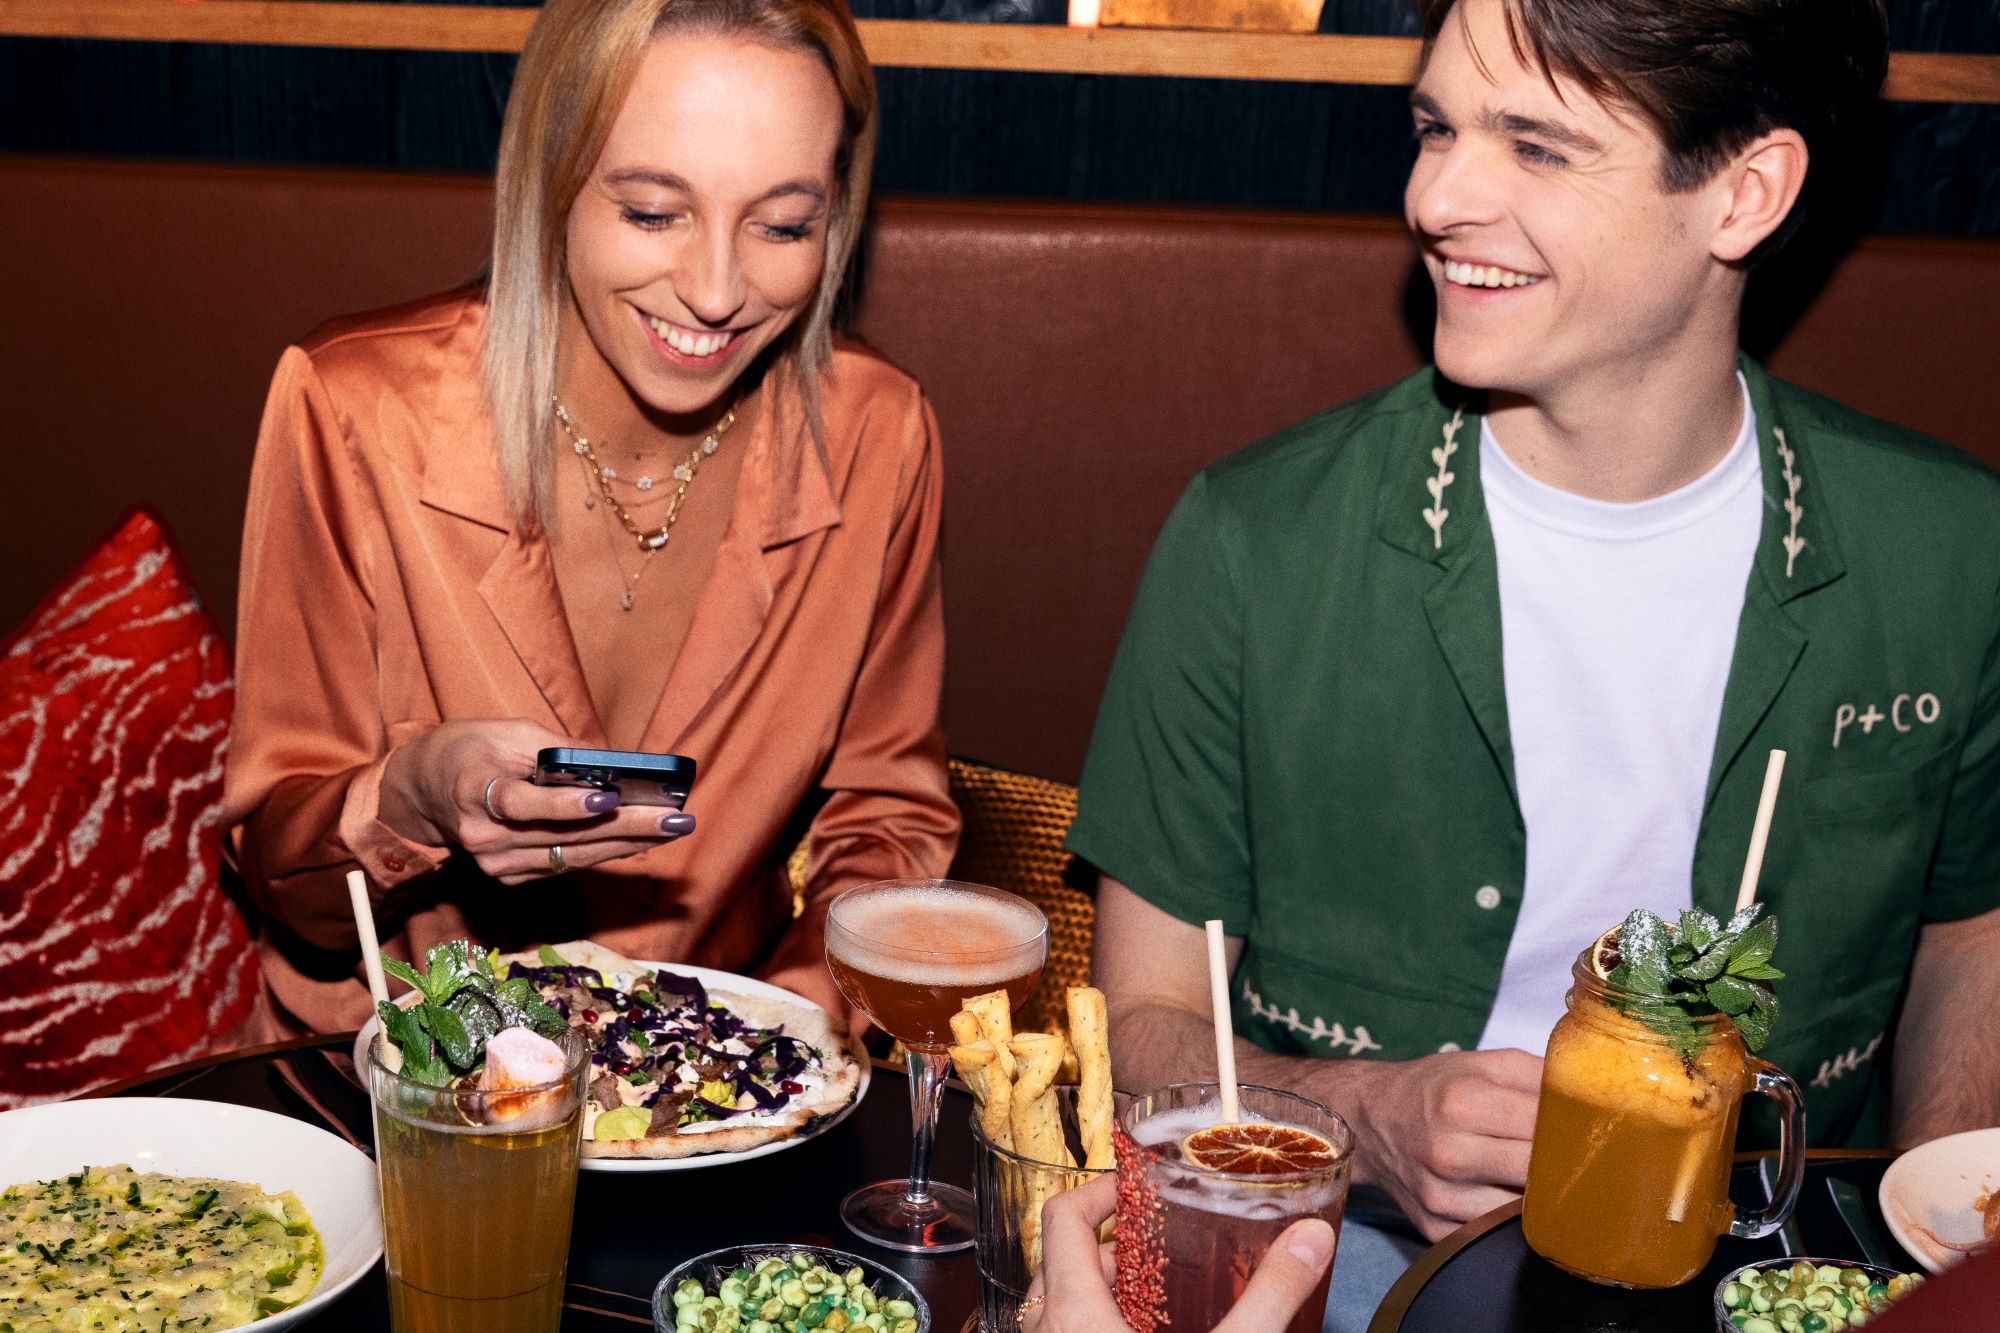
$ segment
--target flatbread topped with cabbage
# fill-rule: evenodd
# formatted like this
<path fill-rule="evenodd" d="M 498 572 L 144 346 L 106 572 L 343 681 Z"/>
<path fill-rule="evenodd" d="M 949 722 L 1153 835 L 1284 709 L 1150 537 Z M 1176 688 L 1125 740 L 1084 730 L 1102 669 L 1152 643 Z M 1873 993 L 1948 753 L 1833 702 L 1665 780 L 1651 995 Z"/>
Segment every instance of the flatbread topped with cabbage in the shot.
<path fill-rule="evenodd" d="M 813 1123 L 844 1108 L 859 1088 L 860 1067 L 845 1033 L 823 1009 L 808 1003 L 710 990 L 692 976 L 648 968 L 592 941 L 577 941 L 499 957 L 508 977 L 525 976 L 548 1004 L 596 1042 L 586 1100 L 582 1152 L 585 1157 L 666 1159 L 743 1150 L 810 1132 Z"/>

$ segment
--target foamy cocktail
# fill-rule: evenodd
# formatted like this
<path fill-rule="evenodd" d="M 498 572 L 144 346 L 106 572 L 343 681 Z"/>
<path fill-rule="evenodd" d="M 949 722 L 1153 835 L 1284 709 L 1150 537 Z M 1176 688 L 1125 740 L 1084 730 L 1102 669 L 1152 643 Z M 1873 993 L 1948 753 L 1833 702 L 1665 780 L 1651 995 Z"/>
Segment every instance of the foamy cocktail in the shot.
<path fill-rule="evenodd" d="M 941 1090 L 949 1071 L 950 1019 L 968 997 L 1004 988 L 1011 1007 L 1019 1007 L 1039 979 L 1047 958 L 1047 922 L 1040 910 L 1023 898 L 989 887 L 950 880 L 898 880 L 860 886 L 842 893 L 831 905 L 825 931 L 827 964 L 842 994 L 908 1049 L 912 1083 L 913 1145 L 909 1179 L 877 1182 L 849 1194 L 840 1211 L 850 1230 L 874 1243 L 916 1254 L 936 1254 L 972 1246 L 976 1216 L 973 1198 L 964 1188 L 930 1182 L 930 1163 Z"/>
<path fill-rule="evenodd" d="M 1182 1083 L 1134 1100 L 1121 1115 L 1115 1137 L 1119 1174 L 1116 1253 L 1116 1295 L 1121 1316 L 1138 1333 L 1164 1329 L 1208 1329 L 1221 1322 L 1242 1294 L 1258 1264 L 1283 1230 L 1300 1219 L 1319 1216 L 1338 1232 L 1350 1183 L 1353 1140 L 1348 1124 L 1324 1106 L 1282 1091 L 1250 1085 L 1240 1089 L 1239 1121 L 1225 1123 L 1217 1085 Z M 1283 1332 L 1316 1333 L 1321 1327 L 1332 1265 Z"/>
<path fill-rule="evenodd" d="M 831 912 L 826 932 L 828 965 L 842 993 L 883 1029 L 913 1050 L 942 1051 L 952 1042 L 949 1021 L 967 996 L 1005 988 L 1012 1007 L 1019 1008 L 1040 978 L 1047 956 L 1046 920 L 1037 908 L 1017 896 L 979 886 L 945 881 L 906 881 L 841 895 Z"/>

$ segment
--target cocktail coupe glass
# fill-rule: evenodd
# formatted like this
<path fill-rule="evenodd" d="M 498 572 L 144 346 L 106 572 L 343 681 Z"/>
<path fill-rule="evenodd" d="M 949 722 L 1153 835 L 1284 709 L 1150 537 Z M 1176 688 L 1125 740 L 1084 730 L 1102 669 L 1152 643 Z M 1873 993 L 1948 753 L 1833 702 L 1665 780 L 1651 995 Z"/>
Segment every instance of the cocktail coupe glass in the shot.
<path fill-rule="evenodd" d="M 825 931 L 828 966 L 843 995 L 907 1048 L 914 1139 L 908 1179 L 877 1182 L 852 1192 L 841 1204 L 841 1217 L 852 1232 L 878 1245 L 915 1254 L 938 1254 L 971 1247 L 975 1239 L 976 1208 L 969 1190 L 931 1180 L 932 1153 L 943 1083 L 949 1072 L 950 1019 L 968 996 L 1004 988 L 1016 1009 L 1032 991 L 1047 961 L 1047 918 L 1024 898 L 985 886 L 938 878 L 883 881 L 846 890 L 833 901 Z"/>

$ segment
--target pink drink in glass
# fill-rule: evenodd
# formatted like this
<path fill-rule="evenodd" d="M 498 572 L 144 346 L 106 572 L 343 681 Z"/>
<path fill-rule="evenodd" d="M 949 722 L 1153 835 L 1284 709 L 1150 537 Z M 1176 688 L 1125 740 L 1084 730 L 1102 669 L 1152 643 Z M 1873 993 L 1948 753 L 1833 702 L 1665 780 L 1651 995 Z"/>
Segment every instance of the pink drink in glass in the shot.
<path fill-rule="evenodd" d="M 1332 1159 L 1315 1169 L 1272 1173 L 1205 1169 L 1186 1158 L 1181 1146 L 1191 1133 L 1222 1123 L 1219 1093 L 1214 1084 L 1183 1084 L 1134 1100 L 1120 1117 L 1115 1138 L 1119 1172 L 1116 1283 L 1120 1314 L 1137 1333 L 1153 1333 L 1162 1328 L 1202 1330 L 1219 1323 L 1238 1299 L 1267 1250 L 1290 1224 L 1310 1215 L 1325 1219 L 1338 1233 L 1351 1174 L 1353 1133 L 1337 1114 L 1316 1103 L 1273 1089 L 1245 1085 L 1241 1090 L 1241 1118 L 1304 1130 L 1329 1145 Z M 1316 1333 L 1321 1328 L 1331 1265 L 1313 1293 L 1283 1333 Z"/>

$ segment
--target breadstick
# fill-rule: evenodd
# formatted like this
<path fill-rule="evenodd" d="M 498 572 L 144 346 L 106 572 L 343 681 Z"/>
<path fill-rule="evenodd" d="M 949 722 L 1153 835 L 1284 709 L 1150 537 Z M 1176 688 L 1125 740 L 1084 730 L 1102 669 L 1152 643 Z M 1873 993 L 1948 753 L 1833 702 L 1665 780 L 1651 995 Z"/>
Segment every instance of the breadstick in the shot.
<path fill-rule="evenodd" d="M 1069 987 L 1066 993 L 1069 1027 L 1079 1066 L 1079 1085 L 1076 1102 L 1078 1127 L 1085 1154 L 1084 1166 L 1093 1170 L 1114 1166 L 1112 1143 L 1113 1100 L 1108 1045 L 1105 999 L 1101 991 L 1090 987 Z"/>
<path fill-rule="evenodd" d="M 989 1042 L 982 1039 L 969 1043 L 950 1046 L 949 1054 L 958 1075 L 974 1095 L 982 1129 L 991 1143 L 1003 1149 L 1012 1150 L 1011 1115 L 1011 1088 L 998 1066 L 996 1051 Z"/>
<path fill-rule="evenodd" d="M 1064 1141 L 1059 1109 L 1053 1088 L 1065 1042 L 1060 1037 L 1035 1033 L 1015 1035 L 1010 1044 L 1016 1060 L 1018 1076 L 1012 1087 L 1014 1152 L 1032 1161 L 1066 1169 L 1076 1166 Z M 1020 1232 L 1029 1272 L 1038 1270 L 1041 1258 L 1041 1218 L 1043 1203 L 1062 1188 L 1062 1179 L 1056 1171 L 1031 1171 L 1023 1194 Z"/>
<path fill-rule="evenodd" d="M 1016 1060 L 1009 1043 L 1013 1035 L 1011 1024 L 1011 1004 L 1006 990 L 1002 989 L 965 998 L 962 1002 L 963 1011 L 970 1012 L 978 1022 L 981 1035 L 994 1045 L 1003 1070 L 1010 1082 L 1017 1081 Z"/>
<path fill-rule="evenodd" d="M 984 1035 L 976 1017 L 969 1010 L 961 1009 L 951 1017 L 949 1021 L 955 1043 L 962 1045 L 971 1045 L 982 1039 Z"/>

